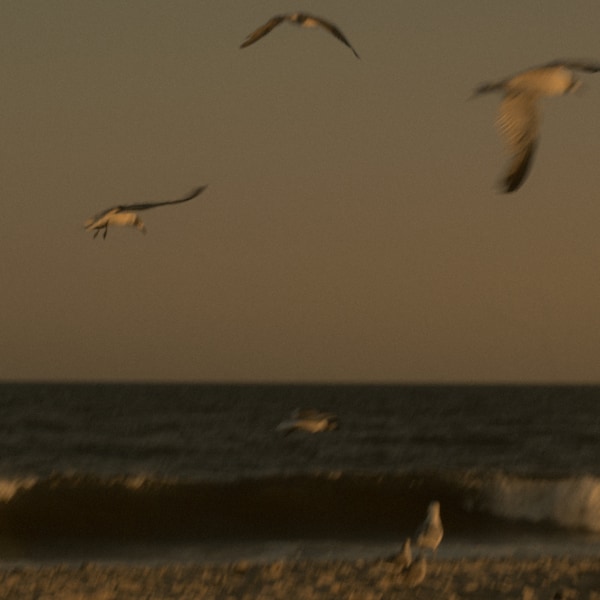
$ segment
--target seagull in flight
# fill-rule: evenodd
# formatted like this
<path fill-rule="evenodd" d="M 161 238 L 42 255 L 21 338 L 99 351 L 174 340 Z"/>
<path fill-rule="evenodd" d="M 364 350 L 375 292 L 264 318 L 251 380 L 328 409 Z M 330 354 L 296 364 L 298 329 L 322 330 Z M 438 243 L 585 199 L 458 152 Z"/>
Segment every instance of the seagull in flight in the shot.
<path fill-rule="evenodd" d="M 315 409 L 300 409 L 293 412 L 290 420 L 284 421 L 277 426 L 276 430 L 284 432 L 287 435 L 296 430 L 301 430 L 312 433 L 335 430 L 339 429 L 339 421 L 336 415 L 329 413 L 325 413 Z"/>
<path fill-rule="evenodd" d="M 290 14 L 276 15 L 249 35 L 245 42 L 239 48 L 244 48 L 254 43 L 269 33 L 278 25 L 285 21 L 296 24 L 302 27 L 322 27 L 351 49 L 356 57 L 360 58 L 358 54 L 344 35 L 334 24 L 321 18 L 304 13 L 295 12 Z"/>
<path fill-rule="evenodd" d="M 475 90 L 474 96 L 495 91 L 503 93 L 497 124 L 501 136 L 505 139 L 510 156 L 510 162 L 502 183 L 502 190 L 506 193 L 514 192 L 522 185 L 528 173 L 538 143 L 540 124 L 539 100 L 545 96 L 559 96 L 576 91 L 582 84 L 575 76 L 574 71 L 593 73 L 600 72 L 600 62 L 557 60 L 542 66 L 529 69 L 509 78 L 496 82 L 483 84 Z"/>
<path fill-rule="evenodd" d="M 124 205 L 120 205 L 104 210 L 93 217 L 85 221 L 84 226 L 86 231 L 94 231 L 94 239 L 102 229 L 103 231 L 103 238 L 106 238 L 109 225 L 124 226 L 131 226 L 135 227 L 144 233 L 146 233 L 145 225 L 139 217 L 134 211 L 146 210 L 160 206 L 176 204 L 186 202 L 196 197 L 205 190 L 207 186 L 202 186 L 195 189 L 184 197 L 179 199 L 152 203 L 145 203 Z"/>

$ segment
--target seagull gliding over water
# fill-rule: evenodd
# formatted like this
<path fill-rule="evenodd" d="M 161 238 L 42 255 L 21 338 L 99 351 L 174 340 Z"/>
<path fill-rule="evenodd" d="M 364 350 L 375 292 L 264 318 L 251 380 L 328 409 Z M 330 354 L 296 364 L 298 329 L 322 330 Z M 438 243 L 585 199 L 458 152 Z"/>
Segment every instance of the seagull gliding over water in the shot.
<path fill-rule="evenodd" d="M 85 222 L 84 225 L 86 231 L 94 231 L 94 239 L 103 228 L 103 238 L 106 238 L 108 225 L 125 226 L 133 226 L 146 234 L 145 225 L 134 211 L 144 210 L 161 206 L 186 202 L 198 196 L 208 186 L 203 186 L 195 189 L 186 196 L 175 200 L 152 203 L 147 203 L 124 205 L 120 205 L 104 210 Z"/>
<path fill-rule="evenodd" d="M 301 430 L 312 433 L 335 430 L 339 428 L 339 422 L 337 416 L 331 413 L 326 413 L 313 409 L 305 409 L 303 410 L 295 410 L 292 414 L 291 420 L 284 421 L 277 426 L 277 431 L 282 431 L 286 435 L 297 430 Z"/>
<path fill-rule="evenodd" d="M 505 138 L 511 158 L 507 173 L 503 181 L 503 191 L 509 193 L 518 189 L 523 183 L 529 170 L 538 141 L 540 124 L 539 101 L 543 96 L 558 96 L 573 92 L 581 86 L 581 82 L 575 77 L 573 70 L 594 73 L 600 71 L 600 63 L 581 61 L 573 61 L 557 60 L 546 65 L 530 69 L 498 82 L 483 84 L 476 89 L 475 95 L 497 91 L 504 94 L 500 107 L 497 123 L 501 135 Z"/>
<path fill-rule="evenodd" d="M 351 49 L 357 58 L 360 58 L 358 54 L 347 39 L 339 29 L 330 22 L 318 17 L 310 15 L 306 13 L 299 13 L 295 13 L 280 15 L 276 15 L 249 35 L 245 42 L 239 48 L 244 48 L 254 43 L 272 31 L 278 25 L 285 21 L 296 24 L 302 27 L 316 27 L 321 26 Z"/>

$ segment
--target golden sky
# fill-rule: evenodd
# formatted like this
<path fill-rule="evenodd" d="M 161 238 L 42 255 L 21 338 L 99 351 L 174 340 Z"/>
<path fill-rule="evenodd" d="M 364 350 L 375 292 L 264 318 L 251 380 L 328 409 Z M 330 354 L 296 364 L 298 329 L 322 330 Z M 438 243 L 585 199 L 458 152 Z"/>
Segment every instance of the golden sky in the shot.
<path fill-rule="evenodd" d="M 496 94 L 468 100 L 475 86 L 557 58 L 600 58 L 600 3 L 596 0 L 417 1 L 402 0 L 297 2 L 208 0 L 6 0 L 0 3 L 0 99 L 2 227 L 0 237 L 0 379 L 205 381 L 456 382 L 599 382 L 600 366 L 600 75 L 585 74 L 582 93 L 545 100 L 541 141 L 530 176 L 518 192 L 504 196 L 496 188 L 507 162 L 494 125 L 500 98 Z M 109 229 L 106 241 L 85 232 L 82 223 L 100 210 L 118 204 L 175 199 L 204 183 L 210 187 L 193 202 L 144 212 L 147 236 L 134 229 Z M 322 30 L 303 30 L 284 23 L 251 47 L 238 49 L 249 33 L 276 13 L 308 11 L 337 23 L 362 58 Z"/>

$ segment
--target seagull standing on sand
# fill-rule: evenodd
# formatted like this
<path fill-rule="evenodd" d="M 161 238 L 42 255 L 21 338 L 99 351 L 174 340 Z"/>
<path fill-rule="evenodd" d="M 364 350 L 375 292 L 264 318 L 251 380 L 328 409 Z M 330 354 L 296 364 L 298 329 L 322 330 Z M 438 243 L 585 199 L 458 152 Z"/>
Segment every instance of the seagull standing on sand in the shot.
<path fill-rule="evenodd" d="M 278 25 L 285 21 L 296 24 L 302 27 L 322 27 L 351 49 L 356 57 L 360 58 L 358 54 L 348 40 L 338 28 L 330 22 L 318 17 L 303 13 L 294 13 L 275 16 L 250 34 L 240 48 L 244 48 L 254 43 L 272 31 Z"/>
<path fill-rule="evenodd" d="M 559 60 L 540 67 L 530 69 L 498 82 L 483 84 L 476 89 L 475 95 L 498 91 L 504 94 L 500 107 L 497 123 L 501 135 L 505 138 L 511 158 L 507 172 L 503 180 L 502 190 L 507 193 L 517 190 L 523 183 L 529 170 L 538 141 L 540 124 L 539 102 L 542 97 L 564 95 L 574 91 L 582 85 L 572 71 L 580 71 L 594 73 L 600 71 L 600 64 L 583 61 L 563 61 Z"/>
<path fill-rule="evenodd" d="M 406 570 L 410 566 L 412 562 L 411 542 L 410 538 L 406 538 L 401 548 L 400 552 L 391 556 L 386 560 L 389 562 L 393 562 L 396 568 L 400 570 L 401 572 Z"/>
<path fill-rule="evenodd" d="M 428 506 L 427 517 L 417 530 L 415 536 L 415 542 L 417 547 L 431 550 L 435 553 L 443 537 L 443 528 L 440 515 L 440 503 L 436 501 L 432 501 Z"/>
<path fill-rule="evenodd" d="M 198 196 L 208 186 L 203 186 L 195 189 L 186 196 L 175 200 L 152 203 L 148 203 L 124 205 L 120 205 L 104 210 L 85 222 L 84 225 L 86 231 L 94 231 L 94 239 L 102 229 L 103 231 L 103 238 L 106 238 L 108 227 L 109 225 L 124 226 L 131 226 L 135 227 L 144 233 L 146 233 L 145 225 L 134 211 L 144 210 L 161 206 L 186 202 Z"/>
<path fill-rule="evenodd" d="M 424 580 L 426 575 L 427 569 L 426 561 L 425 557 L 419 554 L 416 560 L 410 564 L 408 568 L 406 569 L 403 581 L 410 588 L 418 587 Z"/>

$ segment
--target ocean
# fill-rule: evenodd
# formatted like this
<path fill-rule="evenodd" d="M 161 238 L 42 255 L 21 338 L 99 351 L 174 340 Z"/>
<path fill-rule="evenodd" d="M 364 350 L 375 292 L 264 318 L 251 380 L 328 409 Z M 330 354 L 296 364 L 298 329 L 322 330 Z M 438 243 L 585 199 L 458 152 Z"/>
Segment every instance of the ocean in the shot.
<path fill-rule="evenodd" d="M 397 385 L 32 384 L 0 383 L 0 560 L 4 563 L 102 561 L 150 564 L 165 562 L 221 563 L 239 559 L 272 560 L 283 558 L 371 558 L 393 554 L 422 521 L 430 500 L 439 500 L 445 534 L 436 554 L 442 557 L 559 555 L 600 555 L 600 386 Z M 338 415 L 340 429 L 312 434 L 298 430 L 287 435 L 276 429 L 296 408 L 315 408 Z"/>

